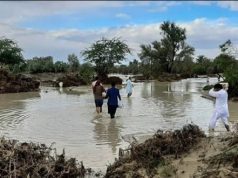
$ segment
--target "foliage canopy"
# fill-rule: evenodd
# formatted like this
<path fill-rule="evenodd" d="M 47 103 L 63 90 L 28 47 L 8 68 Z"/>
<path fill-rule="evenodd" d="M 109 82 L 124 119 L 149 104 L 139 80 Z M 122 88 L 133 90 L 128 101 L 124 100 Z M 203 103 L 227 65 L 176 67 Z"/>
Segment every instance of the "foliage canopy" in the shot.
<path fill-rule="evenodd" d="M 18 64 L 22 62 L 23 62 L 22 48 L 18 47 L 17 43 L 10 39 L 5 38 L 1 38 L 3 39 L 0 39 L 0 63 L 3 64 L 7 64 L 11 65 Z"/>
<path fill-rule="evenodd" d="M 101 38 L 103 39 L 99 40 L 92 44 L 90 48 L 83 51 L 82 50 L 82 54 L 85 58 L 85 61 L 91 62 L 91 63 L 95 64 L 95 70 L 99 76 L 106 77 L 109 72 L 110 68 L 111 68 L 115 65 L 113 64 L 119 63 L 123 60 L 124 60 L 126 55 L 131 53 L 131 52 L 127 44 L 123 41 L 122 41 L 118 38 L 114 38 L 110 40 L 111 39 Z"/>
<path fill-rule="evenodd" d="M 177 66 L 182 66 L 180 65 L 184 63 L 184 61 L 188 61 L 187 65 L 188 64 L 192 64 L 192 57 L 194 53 L 194 48 L 185 43 L 186 37 L 185 29 L 178 26 L 174 23 L 172 22 L 166 21 L 161 24 L 160 29 L 161 29 L 162 39 L 159 41 L 155 41 L 148 45 L 143 45 L 145 44 L 140 45 L 142 51 L 138 54 L 142 62 L 142 63 L 147 69 L 145 72 L 149 69 L 147 65 L 151 65 L 150 69 L 152 75 L 157 75 L 164 72 L 168 73 L 172 73 L 181 72 L 178 68 Z M 191 66 L 183 66 L 181 67 L 185 70 L 190 67 L 191 69 Z"/>

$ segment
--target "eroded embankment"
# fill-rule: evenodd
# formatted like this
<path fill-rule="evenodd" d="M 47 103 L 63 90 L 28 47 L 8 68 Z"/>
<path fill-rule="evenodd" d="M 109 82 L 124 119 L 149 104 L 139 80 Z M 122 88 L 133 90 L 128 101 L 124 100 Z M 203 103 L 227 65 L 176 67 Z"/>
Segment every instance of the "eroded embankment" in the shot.
<path fill-rule="evenodd" d="M 0 69 L 0 93 L 15 93 L 22 92 L 37 91 L 39 88 L 40 82 L 33 79 L 20 74 L 14 75 L 15 74 L 11 74 L 7 71 L 2 69 Z"/>
<path fill-rule="evenodd" d="M 131 144 L 130 148 L 120 154 L 121 156 L 116 162 L 109 166 L 108 166 L 105 178 L 184 178 L 233 178 L 238 177 L 238 136 L 234 133 L 230 133 L 226 132 L 224 135 L 213 137 L 215 136 L 205 136 L 203 132 L 197 127 L 199 126 L 189 124 L 184 126 L 181 130 L 177 130 L 173 132 L 169 131 L 164 132 L 159 130 L 153 137 L 140 144 Z"/>
<path fill-rule="evenodd" d="M 204 133 L 200 130 L 198 126 L 189 124 L 185 126 L 180 130 L 175 130 L 174 132 L 168 131 L 164 132 L 159 129 L 155 135 L 151 138 L 147 140 L 143 143 L 136 145 L 131 143 L 131 148 L 129 149 L 129 153 L 125 153 L 121 158 L 112 165 L 108 166 L 106 175 L 104 177 L 109 178 L 140 177 L 152 177 L 158 174 L 158 166 L 163 166 L 168 164 L 167 157 L 172 155 L 176 158 L 180 157 L 180 155 L 188 151 L 204 137 L 205 137 Z M 170 171 L 173 172 L 173 170 Z"/>

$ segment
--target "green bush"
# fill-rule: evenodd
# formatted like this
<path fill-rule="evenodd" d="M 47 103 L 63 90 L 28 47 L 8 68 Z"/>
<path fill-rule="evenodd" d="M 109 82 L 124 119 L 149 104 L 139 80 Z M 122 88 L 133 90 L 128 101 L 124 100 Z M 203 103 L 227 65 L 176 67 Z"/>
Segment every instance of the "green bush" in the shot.
<path fill-rule="evenodd" d="M 214 87 L 213 86 L 213 85 L 207 85 L 203 87 L 203 90 L 209 90 Z"/>
<path fill-rule="evenodd" d="M 53 57 L 49 56 L 45 57 L 35 57 L 31 60 L 27 60 L 26 63 L 27 61 L 27 68 L 30 73 L 37 73 L 50 72 L 54 72 L 55 70 L 53 61 Z"/>
<path fill-rule="evenodd" d="M 233 97 L 238 96 L 238 64 L 231 66 L 225 70 L 224 75 L 226 82 L 230 83 L 229 84 L 228 91 L 229 97 Z"/>
<path fill-rule="evenodd" d="M 54 70 L 56 73 L 61 72 L 66 72 L 68 69 L 69 68 L 67 63 L 66 63 L 62 61 L 59 61 L 55 62 L 54 66 Z"/>
<path fill-rule="evenodd" d="M 85 63 L 80 66 L 80 71 L 79 73 L 82 78 L 85 82 L 90 83 L 91 79 L 92 80 L 94 72 L 94 70 L 93 66 L 89 63 Z"/>

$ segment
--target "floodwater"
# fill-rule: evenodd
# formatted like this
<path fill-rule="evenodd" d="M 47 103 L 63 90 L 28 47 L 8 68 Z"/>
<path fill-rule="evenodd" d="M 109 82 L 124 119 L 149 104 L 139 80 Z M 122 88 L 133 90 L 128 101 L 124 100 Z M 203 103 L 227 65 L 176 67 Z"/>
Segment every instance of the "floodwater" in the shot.
<path fill-rule="evenodd" d="M 111 119 L 107 113 L 106 99 L 104 102 L 102 115 L 96 115 L 91 86 L 77 87 L 77 91 L 61 90 L 56 88 L 42 87 L 40 92 L 9 94 L 4 94 L 0 95 L 0 129 L 1 135 L 10 138 L 17 139 L 21 141 L 31 141 L 39 143 L 45 143 L 49 146 L 55 142 L 54 147 L 57 148 L 57 153 L 61 154 L 64 147 L 67 155 L 65 156 L 74 157 L 83 162 L 86 167 L 90 167 L 96 170 L 101 170 L 105 171 L 107 165 L 113 162 L 118 155 L 119 147 L 126 148 L 131 140 L 132 136 L 139 138 L 145 136 L 154 134 L 158 129 L 169 130 L 180 129 L 185 123 L 193 123 L 199 125 L 207 134 L 208 130 L 208 123 L 214 107 L 214 101 L 201 97 L 201 89 L 206 84 L 206 78 L 193 78 L 170 83 L 164 82 L 149 82 L 135 83 L 132 96 L 127 99 L 124 86 L 120 90 L 123 106 L 122 108 L 118 108 L 115 119 Z M 238 103 L 229 102 L 230 114 L 230 121 L 234 123 L 237 119 L 238 109 Z M 226 132 L 220 120 L 217 124 L 216 130 L 220 132 Z M 217 79 L 211 77 L 210 84 L 217 82 Z"/>

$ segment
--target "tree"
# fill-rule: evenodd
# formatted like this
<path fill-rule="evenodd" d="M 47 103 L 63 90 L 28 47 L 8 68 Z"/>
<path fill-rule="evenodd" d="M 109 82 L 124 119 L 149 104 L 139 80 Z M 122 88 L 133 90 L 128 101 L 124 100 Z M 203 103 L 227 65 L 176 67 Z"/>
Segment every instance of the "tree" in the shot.
<path fill-rule="evenodd" d="M 232 56 L 227 54 L 222 53 L 220 54 L 216 57 L 215 58 L 213 63 L 215 71 L 215 73 L 222 73 L 227 69 L 228 69 L 233 65 L 236 63 L 236 59 Z"/>
<path fill-rule="evenodd" d="M 229 66 L 229 68 L 224 71 L 224 73 L 225 81 L 229 83 L 228 92 L 228 94 L 229 98 L 233 97 L 237 97 L 238 95 L 238 62 L 236 61 L 237 62 L 233 65 Z"/>
<path fill-rule="evenodd" d="M 144 71 L 148 76 L 147 70 L 150 70 L 152 76 L 155 77 L 164 72 L 170 73 L 175 72 L 175 73 L 184 71 L 177 67 L 182 67 L 183 64 L 187 62 L 186 67 L 184 65 L 184 69 L 191 65 L 194 53 L 194 48 L 185 43 L 186 38 L 185 29 L 181 28 L 177 26 L 173 23 L 167 21 L 160 25 L 162 37 L 161 41 L 155 41 L 148 45 L 140 45 L 142 51 L 138 54 L 142 62 L 142 66 L 146 68 Z M 188 73 L 191 74 L 191 71 Z"/>
<path fill-rule="evenodd" d="M 234 44 L 230 41 L 232 40 L 227 40 L 227 41 L 220 45 L 219 46 L 220 49 L 222 54 L 226 54 L 230 56 L 237 57 L 238 57 L 238 50 L 236 46 L 234 46 Z"/>
<path fill-rule="evenodd" d="M 139 72 L 139 62 L 135 59 L 131 62 L 129 62 L 129 64 L 128 69 L 130 73 L 134 74 L 138 74 Z"/>
<path fill-rule="evenodd" d="M 211 60 L 204 56 L 205 55 L 200 55 L 196 58 L 196 62 L 193 69 L 193 73 L 201 75 L 204 75 L 209 73 L 211 69 L 210 69 L 212 65 Z"/>
<path fill-rule="evenodd" d="M 85 63 L 80 66 L 80 71 L 79 73 L 81 77 L 86 81 L 84 82 L 90 83 L 90 82 L 93 78 L 94 71 L 93 66 L 89 63 Z"/>
<path fill-rule="evenodd" d="M 147 78 L 151 77 L 155 77 L 162 73 L 163 72 L 167 72 L 167 68 L 168 64 L 166 58 L 167 54 L 166 50 L 161 44 L 161 42 L 155 41 L 150 45 L 140 45 L 141 49 L 141 52 L 138 54 L 141 60 L 142 64 L 141 63 L 142 70 L 142 74 Z"/>
<path fill-rule="evenodd" d="M 80 65 L 79 62 L 78 57 L 73 53 L 74 54 L 69 54 L 68 57 L 68 61 L 70 69 L 70 71 L 74 72 L 78 70 Z"/>
<path fill-rule="evenodd" d="M 214 65 L 217 73 L 222 72 L 225 78 L 225 81 L 229 83 L 228 93 L 229 95 L 227 96 L 231 97 L 238 96 L 238 62 L 236 59 L 238 52 L 237 48 L 232 44 L 231 40 L 227 40 L 226 42 L 220 45 L 219 45 L 221 52 L 221 54 L 217 56 L 214 60 Z"/>
<path fill-rule="evenodd" d="M 49 72 L 53 72 L 55 71 L 54 66 L 53 57 L 51 56 L 47 56 L 45 57 L 33 57 L 33 59 L 32 60 L 28 60 L 26 61 L 27 63 L 27 67 L 29 72 L 32 73 L 38 73 Z"/>
<path fill-rule="evenodd" d="M 149 45 L 146 45 L 142 44 L 141 46 L 140 44 L 141 50 L 142 51 L 138 54 L 139 58 L 140 56 L 142 69 L 141 71 L 144 76 L 148 79 L 152 76 L 153 72 L 152 74 L 152 64 L 154 61 L 153 53 L 152 51 L 152 47 L 149 43 Z"/>
<path fill-rule="evenodd" d="M 228 51 L 231 47 L 232 45 L 231 40 L 227 40 L 227 41 L 220 45 L 219 46 L 220 49 L 222 53 L 224 53 L 228 52 Z"/>
<path fill-rule="evenodd" d="M 56 73 L 59 72 L 66 72 L 68 68 L 68 64 L 62 61 L 57 61 L 56 63 L 55 61 L 54 68 Z"/>
<path fill-rule="evenodd" d="M 131 52 L 127 44 L 119 39 L 120 38 L 114 38 L 110 40 L 105 38 L 101 38 L 103 39 L 99 40 L 92 44 L 90 48 L 83 51 L 82 50 L 82 54 L 85 58 L 84 60 L 92 63 L 95 64 L 95 70 L 99 76 L 103 78 L 107 77 L 110 68 L 112 68 L 116 63 L 120 64 L 121 61 L 125 59 L 126 54 L 130 54 Z"/>
<path fill-rule="evenodd" d="M 11 71 L 16 74 L 18 73 L 25 72 L 27 68 L 27 66 L 25 62 L 26 61 L 22 62 L 21 62 L 17 64 L 11 65 L 10 68 Z"/>
<path fill-rule="evenodd" d="M 23 62 L 23 60 L 22 49 L 18 47 L 17 43 L 10 39 L 5 38 L 1 38 L 3 39 L 0 39 L 0 64 L 4 64 L 11 65 L 18 64 L 22 62 Z"/>
<path fill-rule="evenodd" d="M 178 73 L 182 74 L 186 76 L 191 76 L 192 74 L 192 69 L 194 64 L 193 61 L 193 57 L 195 49 L 192 47 L 186 44 L 184 44 L 184 45 L 180 51 L 175 57 L 174 61 L 174 65 L 172 67 L 172 72 Z"/>
<path fill-rule="evenodd" d="M 167 54 L 168 68 L 168 72 L 171 72 L 172 66 L 173 68 L 173 63 L 177 54 L 185 45 L 186 36 L 185 31 L 186 33 L 185 29 L 179 27 L 175 25 L 175 23 L 167 21 L 166 21 L 159 27 L 161 28 L 163 37 L 161 41 L 163 47 L 167 49 Z"/>

